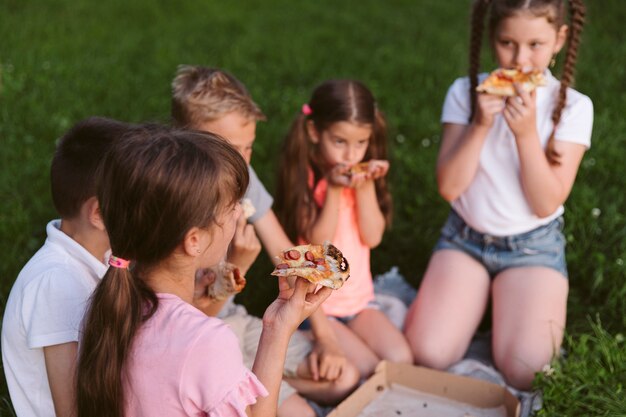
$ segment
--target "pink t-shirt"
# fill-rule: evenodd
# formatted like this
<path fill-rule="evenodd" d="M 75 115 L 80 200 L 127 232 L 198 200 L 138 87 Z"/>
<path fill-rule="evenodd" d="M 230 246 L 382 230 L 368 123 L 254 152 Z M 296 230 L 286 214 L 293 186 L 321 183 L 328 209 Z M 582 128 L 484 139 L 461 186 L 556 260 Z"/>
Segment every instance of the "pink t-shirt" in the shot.
<path fill-rule="evenodd" d="M 267 391 L 257 378 L 244 366 L 237 338 L 227 325 L 219 319 L 209 317 L 175 295 L 158 293 L 159 306 L 155 314 L 141 327 L 134 340 L 127 364 L 128 379 L 123 383 L 126 400 L 125 415 L 129 417 L 138 416 L 184 416 L 245 417 L 246 406 L 256 402 L 257 396 L 267 396 Z"/>
<path fill-rule="evenodd" d="M 374 297 L 374 291 L 372 277 L 370 269 L 370 248 L 361 241 L 357 217 L 356 197 L 354 189 L 346 187 L 342 190 L 337 228 L 332 243 L 341 251 L 348 261 L 350 268 L 350 276 L 341 289 L 333 292 L 322 306 L 323 310 L 327 315 L 339 317 L 349 316 L 361 312 Z M 314 200 L 321 208 L 325 202 L 327 187 L 327 180 L 321 179 L 314 188 Z"/>

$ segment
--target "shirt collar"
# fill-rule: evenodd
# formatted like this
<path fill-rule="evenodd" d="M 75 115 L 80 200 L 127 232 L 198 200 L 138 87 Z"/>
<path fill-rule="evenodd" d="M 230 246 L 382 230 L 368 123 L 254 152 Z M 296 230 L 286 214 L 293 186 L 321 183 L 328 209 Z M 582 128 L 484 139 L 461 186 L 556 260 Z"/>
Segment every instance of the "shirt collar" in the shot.
<path fill-rule="evenodd" d="M 99 260 L 95 257 L 81 245 L 73 239 L 60 230 L 61 224 L 60 218 L 49 222 L 46 227 L 47 237 L 47 241 L 52 244 L 60 246 L 70 256 L 77 262 L 81 263 L 91 270 L 100 278 L 102 278 L 108 269 L 103 260 Z"/>

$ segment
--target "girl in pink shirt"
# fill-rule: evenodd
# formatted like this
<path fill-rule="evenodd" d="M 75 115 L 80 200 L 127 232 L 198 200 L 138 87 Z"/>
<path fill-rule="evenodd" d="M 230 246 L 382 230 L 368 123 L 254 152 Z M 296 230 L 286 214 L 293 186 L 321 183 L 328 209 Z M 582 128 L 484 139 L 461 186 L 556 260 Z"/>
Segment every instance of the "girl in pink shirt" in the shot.
<path fill-rule="evenodd" d="M 350 262 L 350 278 L 341 290 L 334 292 L 323 305 L 323 312 L 338 319 L 332 322 L 335 333 L 349 360 L 360 368 L 361 376 L 368 377 L 381 359 L 411 363 L 412 357 L 407 341 L 375 305 L 372 277 L 370 270 L 370 249 L 378 245 L 391 217 L 391 197 L 387 187 L 386 176 L 389 166 L 387 156 L 386 123 L 370 91 L 362 83 L 351 80 L 332 80 L 323 83 L 314 90 L 312 97 L 295 120 L 283 146 L 276 201 L 278 214 L 290 238 L 318 244 L 328 240 L 338 247 Z M 364 168 L 361 173 L 351 170 L 363 163 Z"/>
<path fill-rule="evenodd" d="M 224 256 L 241 212 L 239 202 L 249 184 L 245 161 L 235 149 L 217 136 L 156 126 L 144 126 L 116 143 L 104 161 L 99 173 L 98 197 L 103 223 L 107 230 L 113 255 L 110 260 L 110 268 L 96 289 L 86 318 L 80 348 L 77 378 L 77 405 L 78 417 L 143 416 L 276 416 L 278 392 L 288 340 L 297 327 L 330 293 L 330 289 L 307 294 L 308 284 L 299 278 L 293 290 L 282 280 L 278 299 L 268 307 L 263 318 L 263 331 L 252 373 L 244 366 L 236 337 L 228 327 L 217 318 L 208 317 L 190 304 L 193 298 L 195 271 L 215 264 Z"/>

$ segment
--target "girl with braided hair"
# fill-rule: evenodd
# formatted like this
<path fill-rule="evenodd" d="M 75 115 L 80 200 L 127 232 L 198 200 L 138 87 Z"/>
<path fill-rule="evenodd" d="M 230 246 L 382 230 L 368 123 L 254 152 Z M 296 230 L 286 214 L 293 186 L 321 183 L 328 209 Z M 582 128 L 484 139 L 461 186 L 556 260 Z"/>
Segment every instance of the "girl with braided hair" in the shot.
<path fill-rule="evenodd" d="M 476 0 L 473 4 L 469 76 L 455 81 L 448 91 L 442 114 L 443 132 L 437 167 L 438 192 L 453 205 L 448 219 L 443 227 L 417 296 L 408 315 L 405 330 L 417 363 L 443 370 L 463 357 L 486 309 L 490 295 L 492 303 L 492 351 L 495 364 L 510 385 L 520 389 L 530 388 L 534 375 L 559 352 L 565 325 L 568 285 L 564 251 L 563 204 L 571 191 L 583 154 L 590 145 L 593 116 L 592 103 L 588 97 L 570 88 L 586 8 L 580 0 Z M 534 68 L 543 71 L 547 83 L 529 94 L 516 84 L 517 96 L 507 98 L 476 92 L 476 87 L 486 74 L 478 75 L 483 29 L 486 21 L 489 29 L 489 40 L 498 64 L 503 68 Z M 565 54 L 560 82 L 547 69 L 564 46 Z"/>

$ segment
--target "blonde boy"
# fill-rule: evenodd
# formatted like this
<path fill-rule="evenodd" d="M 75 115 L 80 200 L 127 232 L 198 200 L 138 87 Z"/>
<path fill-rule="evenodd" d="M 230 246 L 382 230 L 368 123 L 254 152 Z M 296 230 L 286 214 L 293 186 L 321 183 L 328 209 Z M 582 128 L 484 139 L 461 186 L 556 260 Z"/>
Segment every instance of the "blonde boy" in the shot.
<path fill-rule="evenodd" d="M 229 261 L 245 269 L 251 265 L 259 252 L 257 236 L 272 259 L 274 255 L 293 245 L 286 235 L 271 208 L 273 200 L 250 165 L 253 144 L 256 137 L 256 123 L 266 118 L 251 97 L 243 84 L 230 74 L 222 70 L 197 66 L 180 66 L 172 85 L 172 115 L 174 123 L 180 126 L 212 132 L 222 136 L 237 148 L 247 162 L 250 176 L 250 185 L 245 197 L 254 208 L 254 214 L 248 218 L 248 225 L 242 217 L 229 252 Z M 353 365 L 347 362 L 323 313 L 319 310 L 311 317 L 313 342 L 302 332 L 295 333 L 289 346 L 285 366 L 285 380 L 281 386 L 278 416 L 315 416 L 313 409 L 297 393 L 323 404 L 334 404 L 349 394 L 358 382 L 358 371 Z M 244 307 L 233 303 L 232 297 L 217 315 L 225 320 L 239 336 L 246 361 L 251 364 L 255 354 L 262 320 L 247 313 Z M 215 310 L 210 307 L 203 309 L 208 314 L 216 314 Z"/>

